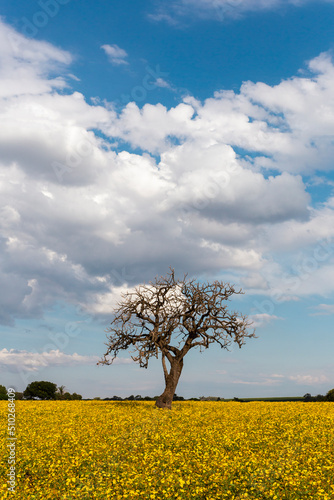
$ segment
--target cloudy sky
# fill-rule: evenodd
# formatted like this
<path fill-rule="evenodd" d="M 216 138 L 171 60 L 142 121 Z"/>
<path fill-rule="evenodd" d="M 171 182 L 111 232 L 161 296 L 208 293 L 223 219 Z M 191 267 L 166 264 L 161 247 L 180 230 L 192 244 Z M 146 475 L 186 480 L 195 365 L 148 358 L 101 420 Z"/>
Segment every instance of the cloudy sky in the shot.
<path fill-rule="evenodd" d="M 86 1 L 64 0 L 15 1 L 2 6 L 0 14 L 0 226 L 0 275 L 2 292 L 0 298 L 0 383 L 22 390 L 33 380 L 49 380 L 85 397 L 139 394 L 155 396 L 164 389 L 160 361 L 154 360 L 146 371 L 131 361 L 131 353 L 124 352 L 113 366 L 95 366 L 105 349 L 105 329 L 111 321 L 114 302 L 127 289 L 167 273 L 170 265 L 181 278 L 184 273 L 201 280 L 221 280 L 241 286 L 246 294 L 233 299 L 230 307 L 252 317 L 259 337 L 230 352 L 213 347 L 205 353 L 189 352 L 177 393 L 186 396 L 216 395 L 221 397 L 292 396 L 325 393 L 334 386 L 333 346 L 334 290 L 334 37 L 334 1 L 308 0 L 147 0 Z"/>

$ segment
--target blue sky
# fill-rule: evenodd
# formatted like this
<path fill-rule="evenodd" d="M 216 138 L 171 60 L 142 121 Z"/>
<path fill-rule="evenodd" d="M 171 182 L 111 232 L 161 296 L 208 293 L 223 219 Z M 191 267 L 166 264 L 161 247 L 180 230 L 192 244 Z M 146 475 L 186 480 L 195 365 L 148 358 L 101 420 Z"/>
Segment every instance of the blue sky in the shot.
<path fill-rule="evenodd" d="M 223 397 L 288 396 L 325 393 L 334 386 L 333 346 L 334 282 L 334 198 L 333 194 L 334 74 L 333 53 L 334 1 L 229 0 L 113 1 L 42 0 L 27 2 L 19 0 L 0 7 L 0 97 L 1 101 L 0 164 L 1 213 L 0 276 L 3 291 L 0 301 L 0 383 L 22 390 L 33 380 L 50 380 L 86 397 L 139 394 L 155 396 L 164 389 L 160 361 L 154 359 L 147 370 L 138 368 L 126 351 L 112 367 L 95 365 L 104 352 L 105 329 L 111 321 L 113 308 L 121 293 L 167 272 L 171 265 L 180 277 L 185 273 L 202 280 L 220 279 L 241 286 L 246 294 L 231 301 L 231 307 L 249 315 L 257 328 L 257 337 L 240 350 L 223 351 L 216 347 L 204 353 L 189 353 L 177 392 L 185 396 L 217 395 Z"/>

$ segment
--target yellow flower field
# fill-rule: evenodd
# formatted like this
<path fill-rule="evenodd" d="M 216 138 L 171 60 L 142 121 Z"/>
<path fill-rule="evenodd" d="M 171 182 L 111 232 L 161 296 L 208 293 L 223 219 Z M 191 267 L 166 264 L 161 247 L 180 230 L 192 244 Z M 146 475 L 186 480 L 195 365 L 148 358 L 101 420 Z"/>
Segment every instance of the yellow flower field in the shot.
<path fill-rule="evenodd" d="M 0 401 L 2 455 L 0 498 L 23 499 L 212 499 L 334 499 L 334 403 L 196 402 L 174 402 L 172 411 L 156 409 L 152 402 L 54 401 L 47 402 L 27 401 L 16 401 L 17 435 L 16 491 L 14 495 L 7 490 L 7 401 Z"/>

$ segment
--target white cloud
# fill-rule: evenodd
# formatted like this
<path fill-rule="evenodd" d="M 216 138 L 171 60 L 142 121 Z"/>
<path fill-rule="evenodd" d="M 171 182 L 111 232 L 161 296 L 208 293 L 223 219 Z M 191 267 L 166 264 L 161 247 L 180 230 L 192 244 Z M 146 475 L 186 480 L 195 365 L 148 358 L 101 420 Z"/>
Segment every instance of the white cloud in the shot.
<path fill-rule="evenodd" d="M 288 376 L 289 380 L 296 382 L 299 385 L 308 385 L 308 384 L 312 385 L 316 385 L 324 383 L 329 381 L 328 377 L 325 375 L 305 375 L 297 374 L 299 375 Z"/>
<path fill-rule="evenodd" d="M 128 56 L 127 52 L 116 44 L 112 45 L 111 45 L 106 44 L 101 46 L 101 47 L 105 52 L 108 57 L 110 62 L 115 65 L 127 65 L 129 61 L 125 61 Z"/>
<path fill-rule="evenodd" d="M 93 355 L 87 356 L 80 355 L 76 353 L 70 354 L 66 354 L 58 350 L 52 350 L 40 353 L 23 350 L 12 349 L 8 350 L 5 348 L 0 351 L 0 371 L 5 370 L 13 372 L 17 372 L 18 369 L 28 372 L 35 372 L 47 367 L 60 366 L 87 365 L 95 365 L 101 358 Z M 116 358 L 113 364 L 129 364 L 133 363 L 132 358 Z"/>
<path fill-rule="evenodd" d="M 170 84 L 165 80 L 162 78 L 157 78 L 155 82 L 154 83 L 157 87 L 170 89 L 172 88 Z"/>
<path fill-rule="evenodd" d="M 235 380 L 230 382 L 237 384 L 245 385 L 264 386 L 275 386 L 284 384 L 287 381 L 294 382 L 298 385 L 319 385 L 329 381 L 329 379 L 326 375 L 322 374 L 309 374 L 305 375 L 299 374 L 295 375 L 281 374 L 273 374 L 269 375 L 259 374 L 256 380 L 240 379 Z"/>
<path fill-rule="evenodd" d="M 284 7 L 288 4 L 301 7 L 312 0 L 173 0 L 168 7 L 162 2 L 158 3 L 158 7 L 157 11 L 149 16 L 153 21 L 164 21 L 170 24 L 178 24 L 178 19 L 187 17 L 187 19 L 192 16 L 199 16 L 203 18 L 213 18 L 218 21 L 224 21 L 231 18 L 237 18 L 243 14 L 254 11 L 266 11 L 279 8 Z M 332 4 L 334 0 L 321 0 Z"/>
<path fill-rule="evenodd" d="M 318 311 L 310 315 L 315 316 L 333 315 L 334 313 L 334 304 L 320 304 L 314 308 L 318 309 Z"/>
<path fill-rule="evenodd" d="M 225 7 L 229 9 L 253 10 L 270 9 L 288 3 L 300 6 L 306 3 L 311 0 L 182 0 L 182 3 L 186 5 L 193 5 L 202 6 L 206 8 L 214 8 Z M 324 0 L 327 1 L 333 1 L 331 0 Z"/>
<path fill-rule="evenodd" d="M 231 383 L 240 385 L 261 386 L 274 386 L 280 384 L 280 380 L 276 378 L 268 378 L 270 377 L 259 380 L 246 380 L 242 379 L 232 380 Z"/>
<path fill-rule="evenodd" d="M 283 172 L 308 174 L 315 172 L 317 168 L 329 171 L 332 167 L 331 161 L 334 151 L 334 147 L 331 140 L 334 132 L 334 111 L 332 99 L 334 80 L 334 67 L 328 54 L 323 54 L 309 62 L 310 75 L 294 77 L 273 87 L 261 82 L 256 83 L 245 82 L 238 93 L 227 91 L 216 92 L 213 98 L 206 99 L 203 104 L 191 97 L 185 98 L 183 103 L 169 110 L 160 104 L 155 106 L 146 104 L 142 109 L 130 102 L 120 115 L 119 119 L 106 128 L 106 133 L 129 141 L 133 147 L 139 147 L 152 153 L 164 153 L 176 138 L 179 143 L 184 143 L 202 148 L 223 144 L 242 149 L 252 155 L 240 160 L 241 166 L 251 167 L 253 171 L 271 168 Z"/>
<path fill-rule="evenodd" d="M 91 296 L 91 300 L 89 305 L 87 309 L 89 313 L 96 314 L 101 314 L 106 315 L 110 313 L 117 305 L 117 303 L 121 300 L 123 295 L 132 291 L 133 287 L 131 288 L 125 285 L 121 286 L 114 286 L 104 293 L 96 293 Z"/>
<path fill-rule="evenodd" d="M 86 304 L 95 313 L 108 314 L 118 291 L 166 273 L 171 265 L 181 277 L 184 271 L 195 277 L 223 275 L 232 270 L 253 292 L 267 292 L 282 286 L 285 296 L 331 292 L 334 287 L 332 255 L 316 252 L 319 239 L 334 237 L 334 204 L 331 200 L 316 209 L 310 208 L 302 174 L 331 169 L 334 105 L 331 97 L 334 87 L 334 67 L 327 54 L 310 61 L 310 74 L 289 79 L 274 87 L 260 83 L 245 83 L 239 93 L 229 91 L 219 92 L 202 103 L 189 96 L 180 104 L 169 110 L 161 104 L 139 107 L 134 103 L 128 104 L 119 115 L 109 105 L 89 104 L 79 92 L 62 93 L 72 56 L 48 44 L 16 35 L 24 50 L 21 60 L 8 41 L 8 34 L 16 37 L 15 30 L 0 23 L 0 55 L 3 81 L 7 81 L 0 94 L 0 118 L 3 125 L 0 134 L 0 277 L 6 292 L 0 299 L 0 322 L 10 324 L 17 318 L 40 316 L 54 301 Z M 293 288 L 284 278 L 294 264 L 302 266 L 298 286 Z M 16 84 L 9 83 L 20 67 L 29 73 L 28 86 L 16 76 Z M 306 251 L 316 260 L 317 268 L 307 276 Z M 237 147 L 252 153 L 239 156 Z M 101 131 L 109 140 L 102 139 L 93 130 Z M 118 142 L 117 153 L 110 145 Z M 135 155 L 129 145 L 139 150 Z M 60 76 L 54 79 L 56 69 Z M 294 262 L 300 251 L 302 256 Z"/>
<path fill-rule="evenodd" d="M 18 367 L 23 370 L 28 371 L 37 371 L 42 368 L 54 366 L 88 365 L 96 364 L 99 359 L 97 356 L 83 356 L 76 353 L 69 355 L 57 350 L 53 350 L 46 352 L 39 353 L 13 349 L 8 350 L 5 348 L 0 351 L 0 370 L 5 368 L 11 371 L 17 371 Z"/>
<path fill-rule="evenodd" d="M 62 76 L 50 78 L 48 74 L 53 70 L 61 70 L 62 65 L 67 65 L 72 61 L 72 57 L 68 52 L 61 50 L 46 42 L 34 40 L 27 40 L 24 36 L 20 34 L 3 22 L 0 17 L 0 98 L 24 95 L 28 96 L 50 92 L 54 89 L 63 89 L 66 85 L 66 79 Z"/>
<path fill-rule="evenodd" d="M 264 327 L 274 320 L 280 320 L 284 319 L 277 316 L 264 313 L 257 313 L 259 314 L 250 315 L 249 318 L 253 323 L 253 327 L 255 328 Z"/>
<path fill-rule="evenodd" d="M 263 276 L 258 272 L 259 273 L 250 272 L 248 275 L 241 278 L 242 283 L 245 288 L 252 290 L 267 290 L 268 288 L 268 283 L 264 276 Z"/>

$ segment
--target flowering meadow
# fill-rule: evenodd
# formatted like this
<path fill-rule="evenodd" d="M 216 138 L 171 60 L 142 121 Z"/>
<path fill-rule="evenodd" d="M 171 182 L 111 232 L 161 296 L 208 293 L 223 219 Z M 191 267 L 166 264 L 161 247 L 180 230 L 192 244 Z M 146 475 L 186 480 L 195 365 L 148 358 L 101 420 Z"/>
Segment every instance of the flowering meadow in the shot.
<path fill-rule="evenodd" d="M 17 430 L 16 461 L 16 487 L 15 494 L 8 491 L 6 474 L 8 469 L 6 445 L 7 429 L 7 401 L 0 401 L 2 451 L 0 497 L 20 499 L 176 499 L 254 499 L 258 500 L 277 499 L 334 499 L 334 403 L 317 403 L 287 402 L 270 403 L 266 402 L 174 402 L 172 411 L 157 409 L 152 402 L 78 401 L 16 401 Z"/>

